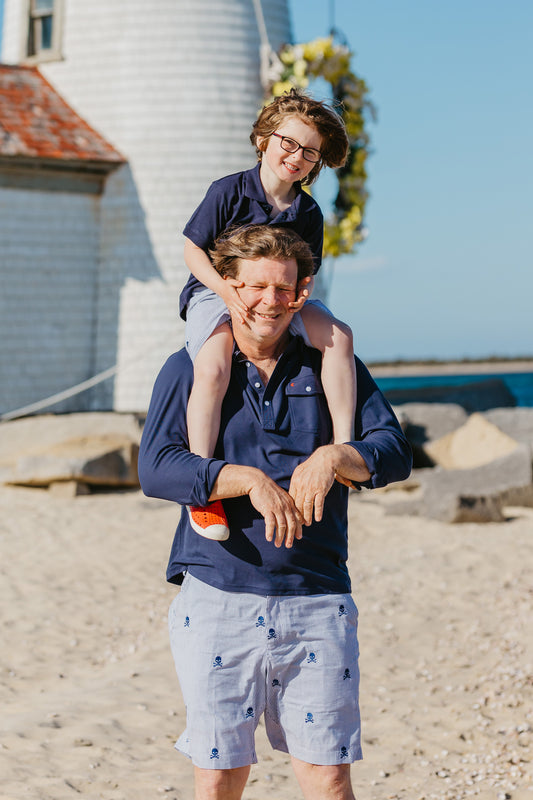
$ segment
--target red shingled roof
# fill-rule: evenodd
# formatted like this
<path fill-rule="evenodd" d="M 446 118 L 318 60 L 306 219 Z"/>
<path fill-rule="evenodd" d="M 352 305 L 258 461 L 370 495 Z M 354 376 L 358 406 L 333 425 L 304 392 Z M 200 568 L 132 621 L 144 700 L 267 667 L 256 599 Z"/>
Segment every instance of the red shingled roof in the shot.
<path fill-rule="evenodd" d="M 109 169 L 125 161 L 118 151 L 77 115 L 35 67 L 0 65 L 0 155 L 2 159 L 32 159 L 60 161 L 66 167 L 70 161 L 89 167 L 91 163 Z"/>

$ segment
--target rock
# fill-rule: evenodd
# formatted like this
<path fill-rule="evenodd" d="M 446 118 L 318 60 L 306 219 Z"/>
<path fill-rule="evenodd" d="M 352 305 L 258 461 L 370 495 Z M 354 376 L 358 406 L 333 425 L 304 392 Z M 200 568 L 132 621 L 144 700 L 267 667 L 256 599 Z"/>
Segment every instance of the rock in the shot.
<path fill-rule="evenodd" d="M 462 385 L 430 386 L 408 389 L 396 389 L 383 392 L 391 404 L 396 405 L 408 403 L 453 403 L 461 406 L 469 413 L 496 408 L 512 407 L 516 406 L 516 400 L 503 379 L 499 378 L 490 378 L 470 382 Z"/>
<path fill-rule="evenodd" d="M 434 441 L 424 444 L 424 450 L 435 464 L 443 467 L 448 470 L 458 469 L 463 470 L 474 468 L 508 455 L 518 446 L 518 442 L 503 432 L 479 413 L 473 413 L 461 427 Z"/>
<path fill-rule="evenodd" d="M 90 488 L 87 484 L 76 481 L 70 481 L 58 481 L 50 483 L 48 487 L 48 491 L 55 496 L 59 497 L 68 498 L 76 497 L 77 496 L 90 494 Z"/>
<path fill-rule="evenodd" d="M 418 486 L 418 491 L 406 493 L 406 498 L 400 502 L 386 504 L 387 513 L 398 514 L 411 514 L 435 519 L 446 522 L 476 522 L 500 521 L 504 519 L 503 508 L 507 505 L 521 505 L 533 507 L 533 479 L 530 452 L 526 445 L 519 444 L 508 454 L 472 469 L 446 469 L 439 467 L 416 470 L 405 487 L 412 489 Z"/>
<path fill-rule="evenodd" d="M 526 445 L 530 448 L 533 458 L 533 408 L 523 407 L 514 409 L 500 408 L 487 411 L 482 414 L 486 419 L 505 433 L 517 441 Z"/>
<path fill-rule="evenodd" d="M 141 431 L 135 415 L 88 413 L 90 414 L 48 415 L 9 422 L 0 424 L 0 481 L 6 483 L 41 487 L 64 482 L 91 486 L 138 487 L 137 460 Z M 62 490 L 73 493 L 72 487 Z M 74 493 L 81 493 L 78 485 Z"/>
<path fill-rule="evenodd" d="M 462 406 L 451 403 L 406 403 L 393 409 L 394 410 L 411 445 L 413 452 L 413 462 L 415 468 L 434 466 L 434 463 L 426 451 L 424 445 L 429 441 L 440 438 L 457 429 L 466 422 L 468 415 Z"/>

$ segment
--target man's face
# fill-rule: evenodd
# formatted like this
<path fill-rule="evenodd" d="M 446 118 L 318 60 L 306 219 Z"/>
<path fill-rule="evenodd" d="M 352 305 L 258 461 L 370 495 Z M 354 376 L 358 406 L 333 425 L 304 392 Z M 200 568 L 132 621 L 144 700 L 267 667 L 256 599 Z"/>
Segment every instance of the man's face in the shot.
<path fill-rule="evenodd" d="M 240 260 L 237 279 L 245 283 L 244 287 L 238 289 L 239 294 L 250 310 L 246 325 L 234 324 L 234 332 L 251 337 L 256 341 L 270 344 L 278 341 L 286 333 L 293 316 L 288 304 L 295 300 L 296 294 L 298 266 L 295 259 L 281 260 L 262 257 L 256 260 Z"/>

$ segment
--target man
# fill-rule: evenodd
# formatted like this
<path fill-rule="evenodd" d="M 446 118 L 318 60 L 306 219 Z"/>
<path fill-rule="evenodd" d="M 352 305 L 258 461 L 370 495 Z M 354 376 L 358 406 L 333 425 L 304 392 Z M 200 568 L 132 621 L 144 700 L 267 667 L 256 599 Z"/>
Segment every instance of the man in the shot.
<path fill-rule="evenodd" d="M 170 357 L 157 379 L 141 443 L 139 472 L 144 493 L 190 506 L 222 499 L 231 531 L 227 541 L 211 541 L 192 530 L 187 512 L 182 513 L 170 555 L 167 579 L 183 587 L 170 609 L 169 620 L 172 647 L 187 711 L 187 729 L 176 744 L 195 764 L 196 800 L 240 800 L 255 756 L 254 731 L 262 713 L 271 746 L 289 754 L 305 800 L 353 800 L 349 764 L 361 758 L 358 683 L 357 610 L 352 599 L 347 568 L 347 484 L 372 488 L 409 476 L 412 454 L 395 416 L 362 363 L 357 358 L 358 402 L 355 424 L 356 441 L 331 445 L 331 422 L 320 383 L 320 353 L 290 334 L 291 308 L 300 282 L 313 272 L 310 248 L 291 230 L 260 225 L 238 230 L 219 240 L 211 257 L 221 275 L 241 281 L 239 294 L 250 310 L 246 323 L 232 319 L 235 344 L 231 381 L 223 404 L 220 433 L 214 458 L 204 459 L 189 452 L 186 434 L 186 409 L 193 378 L 192 364 L 184 350 Z"/>

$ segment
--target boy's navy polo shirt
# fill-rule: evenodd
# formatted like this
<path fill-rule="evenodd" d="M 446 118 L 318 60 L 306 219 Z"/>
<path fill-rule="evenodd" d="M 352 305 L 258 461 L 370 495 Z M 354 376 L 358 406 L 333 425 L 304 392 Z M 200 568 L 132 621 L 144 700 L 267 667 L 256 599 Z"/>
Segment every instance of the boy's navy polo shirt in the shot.
<path fill-rule="evenodd" d="M 257 224 L 266 224 L 289 227 L 297 232 L 311 248 L 315 264 L 314 273 L 318 271 L 321 263 L 323 243 L 323 215 L 316 201 L 295 182 L 297 195 L 290 207 L 271 219 L 272 206 L 267 202 L 259 174 L 260 162 L 252 169 L 227 176 L 212 183 L 202 201 L 186 225 L 183 234 L 206 253 L 213 247 L 215 239 L 228 228 Z M 191 274 L 180 296 L 180 315 L 184 319 L 193 291 L 203 285 Z"/>
<path fill-rule="evenodd" d="M 238 353 L 234 354 L 230 383 L 222 406 L 221 427 L 214 458 L 202 458 L 188 451 L 186 410 L 193 379 L 192 362 L 184 349 L 170 357 L 157 377 L 142 437 L 139 459 L 139 477 L 145 494 L 187 505 L 206 505 L 219 471 L 227 464 L 241 464 L 259 468 L 287 490 L 294 469 L 320 446 L 330 442 L 331 422 L 320 380 L 321 358 L 319 351 L 306 347 L 301 337 L 294 337 L 280 358 L 266 387 L 262 382 L 254 365 Z M 179 585 L 186 570 L 200 580 L 222 590 L 266 595 L 305 595 L 351 591 L 347 567 L 347 488 L 336 481 L 325 499 L 323 519 L 303 528 L 303 538 L 290 549 L 266 541 L 264 520 L 246 496 L 223 500 L 231 533 L 227 542 L 210 541 L 194 532 L 184 507 L 170 553 L 166 579 Z M 396 418 L 362 362 L 356 359 L 358 388 L 355 441 L 349 443 L 362 454 L 372 477 L 364 484 L 371 488 L 407 478 L 411 467 L 411 451 Z"/>

